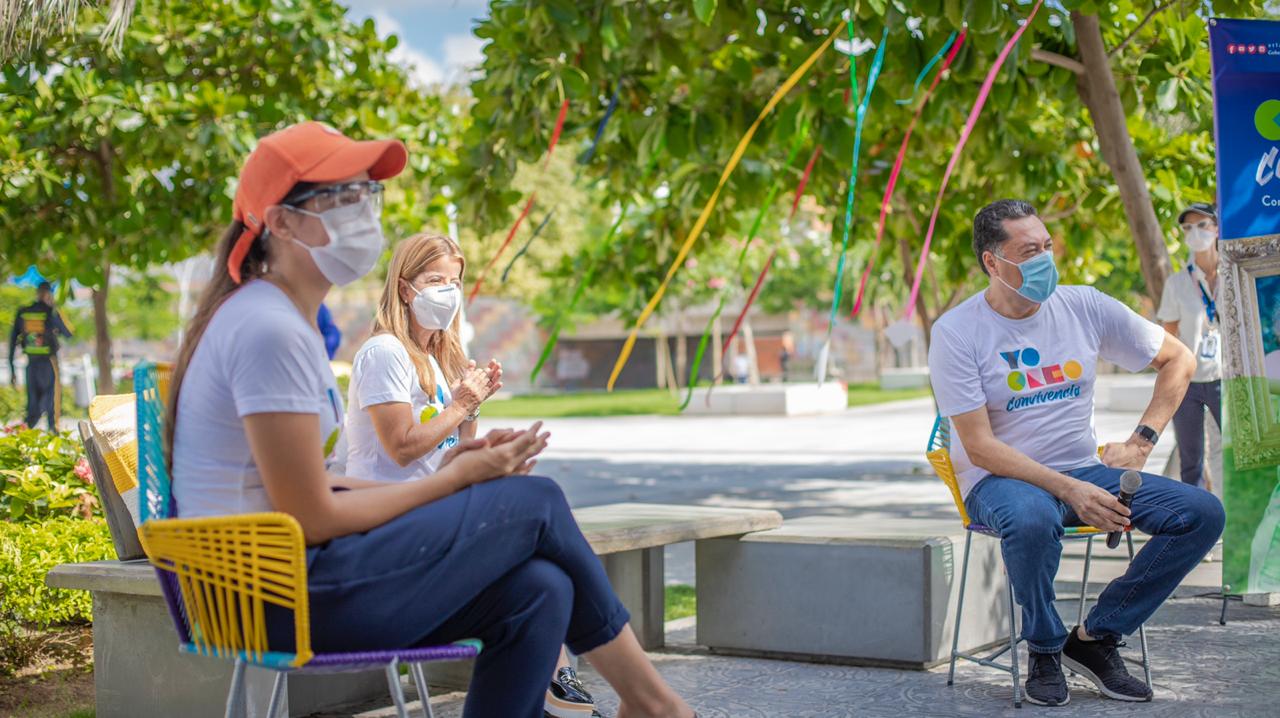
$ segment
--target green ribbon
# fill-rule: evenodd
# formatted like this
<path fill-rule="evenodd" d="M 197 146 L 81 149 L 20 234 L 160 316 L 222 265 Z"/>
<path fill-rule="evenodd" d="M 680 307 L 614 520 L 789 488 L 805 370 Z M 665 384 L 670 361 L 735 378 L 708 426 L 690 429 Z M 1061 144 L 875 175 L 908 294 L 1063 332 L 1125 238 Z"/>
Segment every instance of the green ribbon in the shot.
<path fill-rule="evenodd" d="M 717 306 L 704 329 L 694 356 L 687 385 L 686 395 L 679 408 L 683 411 L 689 404 L 698 381 L 699 370 L 714 327 L 722 311 L 728 296 L 727 282 L 726 287 L 721 289 Z M 776 177 L 771 185 L 764 202 L 758 210 L 737 260 L 734 276 L 740 275 L 749 247 L 756 237 L 767 211 L 772 207 L 777 194 L 781 188 L 781 179 Z M 786 163 L 787 168 L 791 166 L 799 150 L 803 146 L 809 131 L 809 123 L 806 118 L 793 140 Z"/>

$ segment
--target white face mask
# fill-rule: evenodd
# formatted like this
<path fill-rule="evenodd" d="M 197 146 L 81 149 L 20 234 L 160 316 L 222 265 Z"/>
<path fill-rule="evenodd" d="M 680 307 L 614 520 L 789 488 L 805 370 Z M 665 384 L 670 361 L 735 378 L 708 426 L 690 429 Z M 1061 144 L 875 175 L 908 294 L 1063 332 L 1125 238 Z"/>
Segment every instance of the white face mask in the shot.
<path fill-rule="evenodd" d="M 431 286 L 417 291 L 411 306 L 416 321 L 423 328 L 429 330 L 444 330 L 452 324 L 461 307 L 461 292 L 458 286 L 451 284 L 443 286 Z"/>
<path fill-rule="evenodd" d="M 384 249 L 385 242 L 379 218 L 370 199 L 366 198 L 358 202 L 317 213 L 294 207 L 289 209 L 320 220 L 329 238 L 328 244 L 316 247 L 308 245 L 296 239 L 292 240 L 307 249 L 320 272 L 334 285 L 344 286 L 368 274 L 376 264 Z"/>
<path fill-rule="evenodd" d="M 1216 238 L 1215 232 L 1211 229 L 1198 227 L 1192 227 L 1186 234 L 1185 240 L 1189 248 L 1194 252 L 1205 251 L 1211 247 Z"/>

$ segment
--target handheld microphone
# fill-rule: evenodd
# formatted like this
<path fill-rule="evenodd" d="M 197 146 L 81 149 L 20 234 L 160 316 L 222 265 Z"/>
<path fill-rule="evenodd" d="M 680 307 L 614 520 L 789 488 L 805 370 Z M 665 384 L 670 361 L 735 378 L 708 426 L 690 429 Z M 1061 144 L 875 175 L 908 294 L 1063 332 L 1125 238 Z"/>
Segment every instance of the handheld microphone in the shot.
<path fill-rule="evenodd" d="M 1122 474 L 1120 482 L 1119 500 L 1122 505 L 1129 507 L 1134 496 L 1142 484 L 1142 477 L 1137 471 L 1129 470 Z M 1123 531 L 1113 531 L 1108 534 L 1106 544 L 1109 549 L 1115 549 L 1118 545 Z"/>

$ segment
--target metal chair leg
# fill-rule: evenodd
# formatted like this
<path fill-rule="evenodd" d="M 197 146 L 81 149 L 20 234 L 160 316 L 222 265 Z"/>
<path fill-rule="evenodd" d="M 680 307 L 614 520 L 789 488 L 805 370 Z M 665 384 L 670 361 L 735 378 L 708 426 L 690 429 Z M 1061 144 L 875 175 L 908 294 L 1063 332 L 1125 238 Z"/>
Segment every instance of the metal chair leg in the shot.
<path fill-rule="evenodd" d="M 429 687 L 426 680 L 422 663 L 413 663 L 410 667 L 410 672 L 414 681 L 418 695 L 423 707 L 424 715 L 428 718 L 435 718 L 430 703 Z"/>
<path fill-rule="evenodd" d="M 1090 535 L 1086 540 L 1086 553 L 1083 570 L 1078 609 L 1077 625 L 1083 625 L 1085 611 L 1088 581 L 1091 564 L 1092 547 L 1092 543 L 1094 536 Z"/>
<path fill-rule="evenodd" d="M 389 691 L 396 707 L 398 718 L 410 718 L 405 703 L 405 698 L 400 681 L 398 666 L 398 660 L 394 660 L 385 668 Z"/>
<path fill-rule="evenodd" d="M 1145 633 L 1145 625 L 1139 625 L 1140 644 L 1142 653 L 1142 663 L 1145 681 L 1148 688 L 1153 688 L 1152 682 L 1147 640 Z M 1129 556 L 1131 564 L 1135 555 L 1132 536 L 1132 532 L 1126 532 L 1126 536 Z"/>
<path fill-rule="evenodd" d="M 234 665 L 227 697 L 225 714 L 226 718 L 242 718 L 245 714 L 245 687 L 244 680 L 245 664 L 242 658 L 236 658 Z"/>
<path fill-rule="evenodd" d="M 1010 634 L 1009 638 L 1010 646 L 1010 665 L 1013 688 L 1013 699 L 1015 708 L 1022 708 L 1021 688 L 1019 678 L 1019 658 L 1017 649 L 1018 639 L 1016 625 L 1016 613 L 1018 609 L 1014 596 L 1011 580 L 1008 576 L 1006 566 L 1006 577 L 1008 592 Z"/>
<path fill-rule="evenodd" d="M 959 595 L 953 635 L 953 641 L 950 658 L 950 663 L 947 686 L 953 685 L 955 669 L 958 651 L 958 641 L 961 625 L 962 614 L 965 597 L 970 551 L 973 533 L 966 530 L 966 538 L 962 563 L 961 577 L 959 589 Z"/>
<path fill-rule="evenodd" d="M 274 680 L 272 692 L 267 712 L 266 714 L 267 718 L 277 718 L 277 714 L 283 709 L 283 714 L 284 718 L 288 718 L 287 697 L 287 680 L 288 674 L 283 671 L 278 671 Z"/>

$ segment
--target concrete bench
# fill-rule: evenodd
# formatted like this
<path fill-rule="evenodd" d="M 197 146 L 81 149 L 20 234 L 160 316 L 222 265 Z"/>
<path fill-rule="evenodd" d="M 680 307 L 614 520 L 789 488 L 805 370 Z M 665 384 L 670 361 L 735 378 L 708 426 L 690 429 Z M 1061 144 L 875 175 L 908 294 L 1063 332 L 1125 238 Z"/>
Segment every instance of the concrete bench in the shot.
<path fill-rule="evenodd" d="M 811 517 L 787 520 L 782 527 L 737 538 L 705 541 L 697 543 L 697 642 L 717 652 L 827 662 L 878 665 L 924 669 L 949 659 L 965 533 L 958 520 Z M 1009 616 L 997 541 L 974 537 L 960 648 L 969 651 L 1006 639 Z"/>
<path fill-rule="evenodd" d="M 183 715 L 187 718 L 222 715 L 231 663 L 178 653 L 177 641 L 153 568 L 144 560 L 66 564 L 55 567 L 45 579 L 50 587 L 89 590 L 93 593 L 95 690 L 98 718 L 146 715 Z M 782 518 L 776 511 L 631 503 L 588 507 L 573 512 L 594 551 L 600 556 L 612 584 L 632 615 L 632 628 L 646 649 L 662 648 L 664 623 L 663 548 L 669 544 L 740 535 L 781 526 Z M 289 683 L 289 705 L 293 713 L 303 714 L 386 694 L 385 680 L 380 672 L 293 677 Z M 464 688 L 470 674 L 469 664 L 428 664 L 428 677 L 432 684 Z M 248 671 L 250 705 L 265 705 L 272 677 L 266 671 Z"/>

